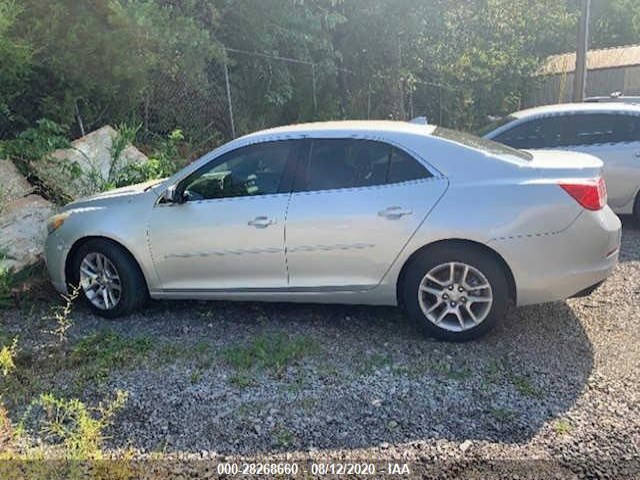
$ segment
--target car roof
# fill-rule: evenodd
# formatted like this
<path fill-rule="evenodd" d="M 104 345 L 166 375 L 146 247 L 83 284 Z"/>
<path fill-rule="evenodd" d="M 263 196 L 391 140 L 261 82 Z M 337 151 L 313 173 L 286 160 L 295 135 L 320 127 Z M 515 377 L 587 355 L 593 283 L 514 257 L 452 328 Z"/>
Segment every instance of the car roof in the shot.
<path fill-rule="evenodd" d="M 246 137 L 261 135 L 308 134 L 313 134 L 324 133 L 322 134 L 334 133 L 344 135 L 361 133 L 401 133 L 419 135 L 431 135 L 436 127 L 432 125 L 417 124 L 401 121 L 367 120 L 351 120 L 347 121 L 334 121 L 306 123 L 277 127 L 253 133 Z"/>
<path fill-rule="evenodd" d="M 519 119 L 550 114 L 573 113 L 623 112 L 640 114 L 640 105 L 628 104 L 617 102 L 595 102 L 591 103 L 576 103 L 556 104 L 530 108 L 513 113 L 509 116 Z"/>

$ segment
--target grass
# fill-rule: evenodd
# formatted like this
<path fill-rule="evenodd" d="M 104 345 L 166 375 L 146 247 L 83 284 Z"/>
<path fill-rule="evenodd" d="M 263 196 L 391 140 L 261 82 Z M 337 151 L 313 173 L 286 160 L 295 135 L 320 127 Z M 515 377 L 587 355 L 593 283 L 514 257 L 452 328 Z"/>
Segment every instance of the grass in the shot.
<path fill-rule="evenodd" d="M 532 398 L 540 398 L 543 396 L 541 391 L 535 387 L 529 378 L 521 375 L 511 374 L 509 378 L 511 382 L 519 393 L 524 396 Z"/>
<path fill-rule="evenodd" d="M 573 427 L 573 426 L 568 420 L 560 419 L 553 424 L 553 429 L 556 433 L 560 435 L 564 435 L 568 434 L 572 431 Z"/>
<path fill-rule="evenodd" d="M 517 390 L 520 395 L 531 398 L 541 398 L 545 395 L 540 389 L 536 387 L 529 376 L 515 373 L 512 368 L 502 362 L 494 361 L 489 364 L 486 374 L 487 380 L 492 383 L 498 383 L 503 379 L 507 380 Z"/>
<path fill-rule="evenodd" d="M 291 431 L 286 428 L 282 426 L 279 426 L 274 429 L 273 434 L 273 442 L 277 447 L 284 448 L 292 446 L 295 441 L 295 436 Z"/>
<path fill-rule="evenodd" d="M 290 336 L 283 333 L 262 334 L 247 343 L 238 344 L 225 348 L 222 352 L 222 356 L 225 361 L 240 373 L 259 371 L 265 371 L 279 376 L 290 366 L 309 356 L 314 355 L 320 351 L 320 346 L 315 340 L 304 336 Z"/>
<path fill-rule="evenodd" d="M 151 339 L 143 336 L 129 338 L 109 330 L 104 330 L 85 337 L 72 348 L 70 355 L 70 360 L 72 365 L 80 368 L 80 376 L 82 380 L 99 382 L 104 381 L 110 372 L 114 369 L 130 366 L 145 358 L 152 347 Z"/>
<path fill-rule="evenodd" d="M 159 364 L 164 364 L 171 363 L 182 360 L 194 363 L 197 370 L 205 370 L 211 367 L 215 359 L 210 344 L 205 341 L 198 341 L 195 345 L 187 344 L 165 343 L 155 349 L 157 359 Z"/>

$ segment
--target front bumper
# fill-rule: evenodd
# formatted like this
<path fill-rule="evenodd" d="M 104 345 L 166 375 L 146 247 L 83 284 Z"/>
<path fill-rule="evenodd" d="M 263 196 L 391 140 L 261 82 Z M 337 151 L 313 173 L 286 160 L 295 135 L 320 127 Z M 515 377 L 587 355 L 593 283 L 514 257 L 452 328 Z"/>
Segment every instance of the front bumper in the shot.
<path fill-rule="evenodd" d="M 604 281 L 617 266 L 621 235 L 621 222 L 608 206 L 597 212 L 583 211 L 574 222 L 562 232 L 518 237 L 494 241 L 489 244 L 503 256 L 512 270 L 516 286 L 517 306 L 562 300 L 575 296 Z"/>
<path fill-rule="evenodd" d="M 68 293 L 65 271 L 66 261 L 70 248 L 55 231 L 47 237 L 45 244 L 45 260 L 50 279 L 52 284 L 57 291 L 61 293 Z"/>

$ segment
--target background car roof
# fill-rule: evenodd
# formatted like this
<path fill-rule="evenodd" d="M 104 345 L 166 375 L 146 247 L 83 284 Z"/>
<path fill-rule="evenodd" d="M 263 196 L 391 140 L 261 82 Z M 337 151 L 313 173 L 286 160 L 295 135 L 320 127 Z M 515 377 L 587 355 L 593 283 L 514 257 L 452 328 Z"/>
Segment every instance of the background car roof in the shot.
<path fill-rule="evenodd" d="M 530 108 L 513 113 L 509 116 L 520 119 L 550 114 L 575 113 L 622 112 L 640 114 L 640 105 L 609 102 L 611 103 L 576 103 L 556 104 Z"/>

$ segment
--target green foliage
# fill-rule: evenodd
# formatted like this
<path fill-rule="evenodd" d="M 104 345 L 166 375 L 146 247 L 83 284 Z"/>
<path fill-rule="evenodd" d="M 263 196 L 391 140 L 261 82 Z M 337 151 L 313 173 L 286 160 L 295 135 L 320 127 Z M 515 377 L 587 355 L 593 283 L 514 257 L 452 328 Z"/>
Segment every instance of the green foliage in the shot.
<path fill-rule="evenodd" d="M 18 343 L 18 339 L 16 336 L 9 345 L 3 345 L 0 348 L 0 371 L 5 378 L 7 376 L 16 369 L 15 358 L 17 354 Z"/>
<path fill-rule="evenodd" d="M 259 335 L 247 344 L 241 344 L 228 347 L 222 351 L 222 355 L 226 362 L 239 371 L 266 370 L 279 375 L 289 366 L 307 356 L 316 354 L 320 349 L 319 345 L 313 339 L 306 337 L 291 337 L 283 333 Z M 239 379 L 239 383 L 244 383 Z"/>
<path fill-rule="evenodd" d="M 71 316 L 73 304 L 73 302 L 77 299 L 81 292 L 81 287 L 79 286 L 73 288 L 70 294 L 62 294 L 61 296 L 64 302 L 62 305 L 57 305 L 52 308 L 52 316 L 56 323 L 56 326 L 51 333 L 58 337 L 59 342 L 67 342 L 67 332 L 71 327 L 73 323 Z"/>
<path fill-rule="evenodd" d="M 591 31 L 591 37 L 590 46 L 600 48 L 622 45 L 635 44 L 640 41 L 640 0 L 592 0 L 592 19 L 590 27 Z"/>
<path fill-rule="evenodd" d="M 91 409 L 78 399 L 66 399 L 58 398 L 49 393 L 41 395 L 31 403 L 18 427 L 18 435 L 35 434 L 51 445 L 58 445 L 63 448 L 64 458 L 70 460 L 87 460 L 103 458 L 101 449 L 104 438 L 104 430 L 111 425 L 114 416 L 124 405 L 128 396 L 126 392 L 117 390 L 114 399 L 105 404 L 101 403 L 97 408 Z"/>
<path fill-rule="evenodd" d="M 0 137 L 9 138 L 46 117 L 67 128 L 72 138 L 106 124 L 142 125 L 144 139 L 164 137 L 179 125 L 184 131 L 184 142 L 206 150 L 230 136 L 224 64 L 228 67 L 237 132 L 247 132 L 266 126 L 329 118 L 405 118 L 423 113 L 445 125 L 469 130 L 484 122 L 487 115 L 503 114 L 518 108 L 534 83 L 532 75 L 547 55 L 573 49 L 579 2 L 575 0 L 471 0 L 459 3 L 448 0 L 195 0 L 109 0 L 79 1 L 0 0 Z M 640 34 L 640 0 L 593 0 L 592 48 L 637 42 Z M 168 175 L 174 171 L 174 154 L 153 156 L 148 165 L 119 174 L 118 154 L 114 149 L 114 171 L 102 182 L 105 188 Z M 265 56 L 276 56 L 297 61 L 274 60 Z"/>
<path fill-rule="evenodd" d="M 186 161 L 180 153 L 180 147 L 184 142 L 185 138 L 181 129 L 175 129 L 170 133 L 166 139 L 159 142 L 155 151 L 146 163 L 128 165 L 119 172 L 114 180 L 114 184 L 118 187 L 168 177 L 172 175 L 179 169 L 186 165 Z"/>
<path fill-rule="evenodd" d="M 48 119 L 41 119 L 36 122 L 36 126 L 27 129 L 22 132 L 13 140 L 0 143 L 0 156 L 5 156 L 20 161 L 39 161 L 48 157 L 50 153 L 57 149 L 70 147 L 70 142 L 68 139 L 66 129 L 60 125 Z"/>
<path fill-rule="evenodd" d="M 10 37 L 9 33 L 21 11 L 20 5 L 12 0 L 0 0 L 0 84 L 3 88 L 0 88 L 0 132 L 8 125 L 13 118 L 14 113 L 12 108 L 12 104 L 16 98 L 24 92 L 26 81 L 31 68 L 31 50 L 28 45 Z"/>
<path fill-rule="evenodd" d="M 104 381 L 113 369 L 134 365 L 136 361 L 142 359 L 152 349 L 152 341 L 147 337 L 139 337 L 129 338 L 109 330 L 104 330 L 84 338 L 72 348 L 70 355 L 70 361 L 72 365 L 81 369 L 80 374 L 82 381 Z"/>
<path fill-rule="evenodd" d="M 9 268 L 5 263 L 6 255 L 2 252 L 0 252 L 0 309 L 5 309 L 10 307 L 14 304 L 12 293 L 16 283 L 15 279 L 15 275 L 12 269 Z"/>

